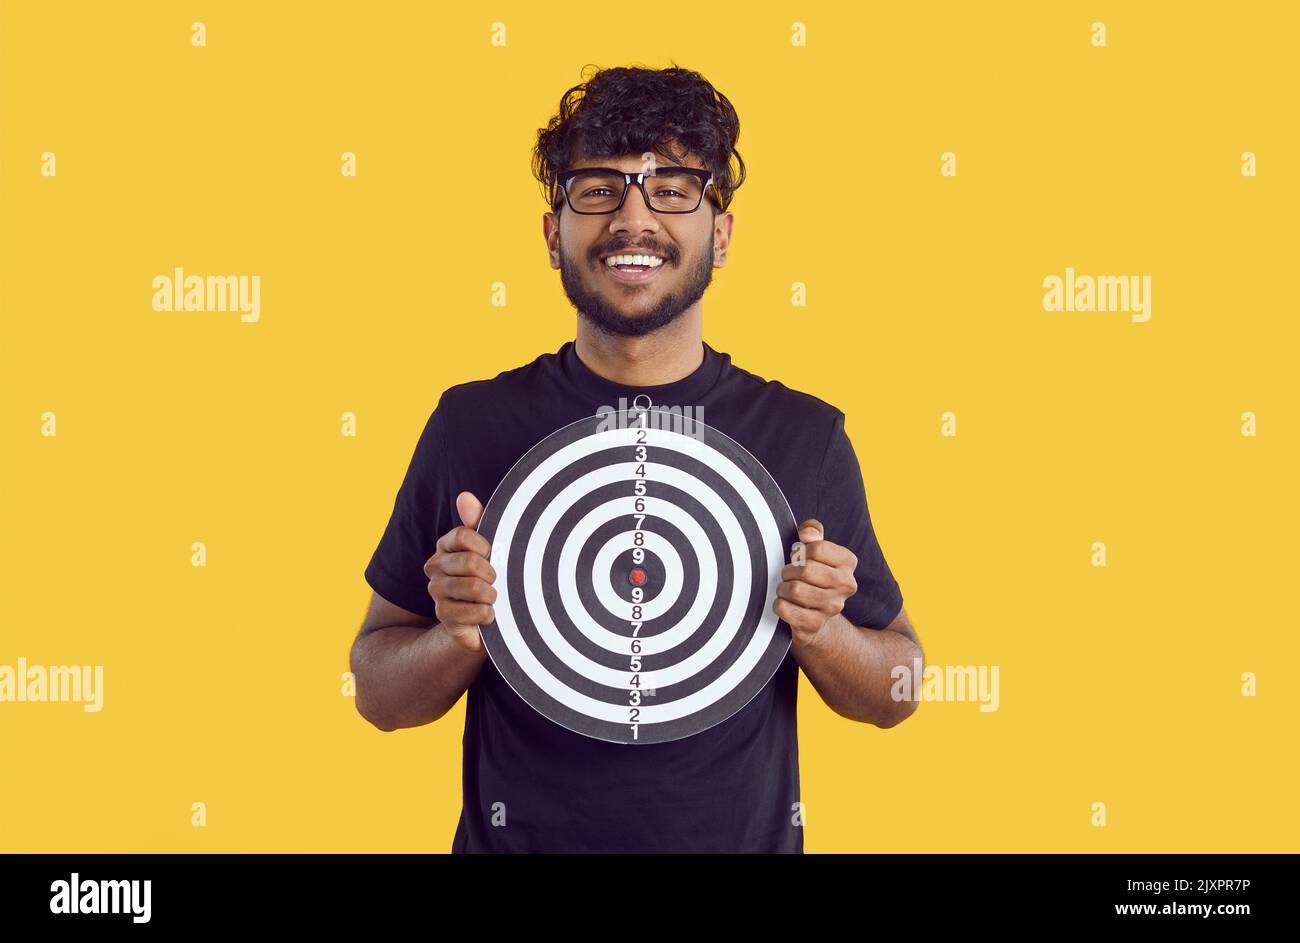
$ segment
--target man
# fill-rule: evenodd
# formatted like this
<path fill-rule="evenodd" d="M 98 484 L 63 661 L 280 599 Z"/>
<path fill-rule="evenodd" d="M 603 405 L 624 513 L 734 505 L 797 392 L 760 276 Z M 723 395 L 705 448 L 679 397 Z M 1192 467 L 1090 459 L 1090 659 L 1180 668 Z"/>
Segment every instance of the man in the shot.
<path fill-rule="evenodd" d="M 352 652 L 359 712 L 383 731 L 437 721 L 468 691 L 463 748 L 463 808 L 452 851 L 644 851 L 803 852 L 795 712 L 799 668 L 834 711 L 855 720 L 892 728 L 917 706 L 891 699 L 891 670 L 923 656 L 870 522 L 860 470 L 838 408 L 742 370 L 702 341 L 702 296 L 715 269 L 724 266 L 734 217 L 726 209 L 745 172 L 735 145 L 740 128 L 732 104 L 697 73 L 673 69 L 606 69 L 564 95 L 558 115 L 538 135 L 533 167 L 551 202 L 542 224 L 550 262 L 578 313 L 576 339 L 524 366 L 446 390 L 422 432 L 386 530 L 364 574 L 375 595 Z M 729 718 L 697 734 L 669 742 L 629 745 L 583 736 L 547 719 L 512 690 L 488 658 L 478 626 L 492 621 L 497 593 L 488 540 L 476 532 L 486 499 L 529 447 L 565 425 L 641 397 L 658 406 L 694 407 L 696 417 L 739 442 L 769 470 L 796 514 L 807 562 L 784 567 L 773 609 L 792 629 L 791 650 L 761 692 Z"/>

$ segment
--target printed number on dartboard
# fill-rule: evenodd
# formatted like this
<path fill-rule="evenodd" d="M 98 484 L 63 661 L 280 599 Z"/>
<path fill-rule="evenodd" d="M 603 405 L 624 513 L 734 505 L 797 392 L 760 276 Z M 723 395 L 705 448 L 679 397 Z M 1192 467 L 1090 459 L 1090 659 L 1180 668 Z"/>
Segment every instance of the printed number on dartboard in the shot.
<path fill-rule="evenodd" d="M 646 484 L 648 460 L 646 422 L 646 411 L 640 411 L 637 416 L 637 426 L 634 439 L 636 443 L 634 455 L 636 465 L 633 481 L 633 504 L 635 525 L 633 535 L 632 557 L 634 565 L 639 566 L 644 563 L 645 557 L 643 524 L 646 518 Z M 638 739 L 641 696 L 641 641 L 638 636 L 643 623 L 643 608 L 644 590 L 639 586 L 633 586 L 631 591 L 630 618 L 632 633 L 630 640 L 629 721 L 633 739 Z"/>

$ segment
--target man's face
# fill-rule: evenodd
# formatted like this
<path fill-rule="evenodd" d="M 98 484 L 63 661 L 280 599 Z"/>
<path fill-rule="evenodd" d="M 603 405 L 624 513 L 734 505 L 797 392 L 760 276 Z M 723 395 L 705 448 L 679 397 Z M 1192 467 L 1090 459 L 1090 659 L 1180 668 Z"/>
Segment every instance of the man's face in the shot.
<path fill-rule="evenodd" d="M 711 187 L 696 212 L 679 214 L 657 213 L 649 208 L 640 189 L 631 184 L 619 210 L 601 215 L 576 215 L 566 203 L 543 219 L 553 267 L 559 267 L 564 290 L 577 311 L 605 333 L 623 336 L 642 336 L 671 323 L 699 301 L 712 278 L 712 269 L 724 265 L 731 223 L 731 213 L 714 214 L 709 201 Z M 644 274 L 623 274 L 605 262 L 613 254 L 651 254 L 663 257 L 664 263 Z M 641 172 L 647 163 L 640 157 L 581 159 L 571 168 L 606 167 L 633 173 Z M 689 154 L 683 166 L 700 167 L 699 161 Z M 659 167 L 671 166 L 671 162 L 661 161 Z"/>

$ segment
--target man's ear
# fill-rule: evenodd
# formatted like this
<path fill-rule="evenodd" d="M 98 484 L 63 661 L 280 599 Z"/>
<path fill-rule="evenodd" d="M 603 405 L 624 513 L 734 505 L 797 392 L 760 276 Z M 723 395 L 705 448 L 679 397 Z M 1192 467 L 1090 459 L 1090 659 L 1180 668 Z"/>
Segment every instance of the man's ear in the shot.
<path fill-rule="evenodd" d="M 548 212 L 543 215 L 543 231 L 544 239 L 547 245 L 550 264 L 553 269 L 560 269 L 559 244 L 559 223 L 558 212 Z"/>
<path fill-rule="evenodd" d="M 714 268 L 724 267 L 731 239 L 732 227 L 734 220 L 733 214 L 728 211 L 716 213 L 713 230 Z"/>

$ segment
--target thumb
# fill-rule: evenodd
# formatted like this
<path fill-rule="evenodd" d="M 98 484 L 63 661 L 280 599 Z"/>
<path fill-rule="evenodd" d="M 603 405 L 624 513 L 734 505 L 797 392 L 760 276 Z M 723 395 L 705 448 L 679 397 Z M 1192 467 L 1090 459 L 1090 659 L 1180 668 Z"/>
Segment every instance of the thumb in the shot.
<path fill-rule="evenodd" d="M 807 519 L 799 526 L 799 539 L 805 543 L 823 540 L 824 529 L 819 521 L 815 519 Z"/>
<path fill-rule="evenodd" d="M 465 491 L 458 494 L 456 500 L 456 508 L 462 522 L 465 526 L 477 529 L 483 513 L 484 506 L 470 491 Z"/>

